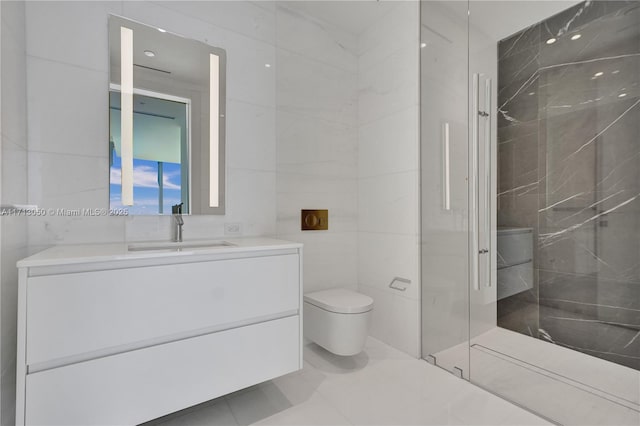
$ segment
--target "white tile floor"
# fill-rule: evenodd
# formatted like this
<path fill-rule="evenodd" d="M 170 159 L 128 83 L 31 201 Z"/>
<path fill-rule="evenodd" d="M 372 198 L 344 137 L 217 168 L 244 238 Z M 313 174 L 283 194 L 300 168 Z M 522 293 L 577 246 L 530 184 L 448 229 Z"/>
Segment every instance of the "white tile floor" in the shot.
<path fill-rule="evenodd" d="M 600 425 L 619 426 L 627 425 L 632 426 L 640 425 L 640 372 L 636 370 L 537 339 L 497 327 L 472 339 L 471 353 L 467 343 L 458 345 L 436 354 L 437 362 L 449 369 L 456 365 L 465 366 L 471 354 L 470 370 L 474 372 L 473 377 L 474 382 L 499 394 L 506 395 L 512 400 L 523 404 L 566 426 Z"/>
<path fill-rule="evenodd" d="M 370 337 L 364 352 L 355 357 L 345 358 L 333 355 L 314 344 L 306 345 L 304 354 L 305 362 L 303 370 L 150 422 L 155 425 L 169 426 L 228 425 L 497 425 L 547 425 L 546 421 L 421 360 L 414 359 Z"/>

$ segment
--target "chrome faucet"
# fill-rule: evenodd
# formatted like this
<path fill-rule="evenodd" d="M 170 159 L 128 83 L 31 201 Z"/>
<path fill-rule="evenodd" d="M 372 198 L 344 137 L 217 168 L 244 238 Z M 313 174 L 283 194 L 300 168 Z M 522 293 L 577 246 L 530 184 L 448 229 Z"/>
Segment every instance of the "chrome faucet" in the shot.
<path fill-rule="evenodd" d="M 183 203 L 172 206 L 173 227 L 172 240 L 175 242 L 182 242 L 182 230 L 184 223 L 182 215 L 182 209 Z"/>

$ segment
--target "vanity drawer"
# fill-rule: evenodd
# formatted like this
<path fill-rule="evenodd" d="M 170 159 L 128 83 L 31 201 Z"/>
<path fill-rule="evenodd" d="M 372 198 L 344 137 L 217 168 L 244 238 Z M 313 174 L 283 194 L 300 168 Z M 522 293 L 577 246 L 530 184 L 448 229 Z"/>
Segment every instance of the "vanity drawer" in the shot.
<path fill-rule="evenodd" d="M 131 425 L 140 423 L 300 369 L 299 315 L 289 317 L 111 356 L 27 375 L 26 382 L 26 424 L 90 425 L 94 424 Z"/>
<path fill-rule="evenodd" d="M 26 359 L 31 371 L 112 354 L 123 351 L 266 320 L 296 313 L 299 308 L 300 295 L 299 256 L 295 254 L 146 267 L 32 277 L 28 278 L 26 292 Z"/>

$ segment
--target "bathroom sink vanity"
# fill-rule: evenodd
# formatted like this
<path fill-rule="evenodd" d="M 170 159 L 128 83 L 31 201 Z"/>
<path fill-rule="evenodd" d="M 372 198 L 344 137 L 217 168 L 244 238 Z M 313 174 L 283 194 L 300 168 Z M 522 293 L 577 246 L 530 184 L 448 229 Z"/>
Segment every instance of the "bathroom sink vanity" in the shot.
<path fill-rule="evenodd" d="M 301 279 L 302 244 L 270 239 L 237 239 L 218 244 L 188 244 L 178 249 L 134 250 L 124 244 L 114 244 L 53 247 L 19 262 L 19 287 L 16 424 L 138 424 L 302 368 Z"/>

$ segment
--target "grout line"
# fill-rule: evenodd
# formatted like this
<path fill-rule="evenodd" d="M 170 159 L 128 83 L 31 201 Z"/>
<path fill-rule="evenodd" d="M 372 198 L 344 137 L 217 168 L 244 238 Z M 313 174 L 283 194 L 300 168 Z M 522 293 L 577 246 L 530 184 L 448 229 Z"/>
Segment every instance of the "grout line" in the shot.
<path fill-rule="evenodd" d="M 86 71 L 90 71 L 94 73 L 104 74 L 108 77 L 110 72 L 107 70 L 101 70 L 85 66 L 67 62 L 31 54 L 27 52 L 25 55 L 27 59 L 26 69 L 29 70 L 28 61 L 29 58 L 34 59 L 41 61 L 62 65 L 79 69 Z M 105 87 L 108 91 L 108 81 Z M 28 72 L 26 76 L 28 78 Z"/>
<path fill-rule="evenodd" d="M 273 40 L 269 41 L 266 40 L 253 35 L 249 35 L 238 31 L 230 27 L 220 25 L 219 23 L 215 23 L 202 19 L 196 15 L 194 15 L 180 11 L 180 9 L 176 7 L 172 7 L 164 5 L 165 1 L 161 0 L 152 0 L 149 2 L 156 6 L 184 17 L 198 21 L 215 29 L 220 29 L 235 34 L 235 35 L 268 45 L 272 47 L 276 47 L 276 11 L 272 12 L 264 8 L 250 2 L 247 2 L 252 6 L 266 12 L 270 15 L 272 15 L 272 19 L 274 24 L 273 35 Z M 132 20 L 137 20 L 137 19 L 125 16 L 124 6 L 127 1 L 123 1 L 123 17 Z M 184 34 L 174 33 L 183 37 L 195 39 Z"/>
<path fill-rule="evenodd" d="M 349 131 L 350 129 L 357 130 L 358 125 L 357 122 L 357 105 L 358 98 L 357 94 L 353 98 L 348 101 L 353 101 L 354 107 L 354 115 L 355 120 L 350 120 L 340 121 L 318 116 L 310 113 L 300 112 L 301 109 L 306 107 L 287 106 L 287 105 L 278 104 L 278 100 L 276 100 L 276 113 L 281 113 L 295 115 L 302 117 L 309 118 L 326 123 L 337 124 L 343 127 L 347 127 Z M 347 116 L 349 114 L 342 114 L 341 117 Z M 333 112 L 336 110 L 332 109 L 330 110 Z M 276 124 L 278 120 L 276 117 Z M 355 122 L 355 124 L 351 123 Z"/>
<path fill-rule="evenodd" d="M 387 177 L 400 175 L 415 174 L 416 172 L 420 173 L 420 168 L 416 168 L 414 169 L 409 169 L 390 172 L 364 176 L 360 176 L 356 179 L 359 181 L 370 180 L 382 177 Z M 419 175 L 418 177 L 418 183 L 419 181 Z"/>
<path fill-rule="evenodd" d="M 418 102 L 398 108 L 369 120 L 362 122 L 358 114 L 358 120 L 357 127 L 359 130 L 363 127 L 368 126 L 376 122 L 382 121 L 394 115 L 399 114 L 413 108 L 415 108 L 417 111 L 416 117 L 418 122 L 420 121 L 420 103 L 418 99 Z M 361 108 L 357 108 L 357 109 L 359 114 Z M 358 100 L 360 100 L 360 96 L 358 96 Z"/>
<path fill-rule="evenodd" d="M 330 62 L 326 62 L 317 58 L 308 56 L 298 51 L 276 45 L 276 50 L 278 50 L 294 56 L 300 57 L 310 62 L 323 65 L 330 68 L 347 73 L 353 76 L 358 76 L 357 57 L 352 52 L 351 54 L 354 58 L 356 62 L 355 69 L 348 69 L 344 67 L 336 65 Z M 277 52 L 276 54 L 276 63 L 277 61 Z M 344 50 L 348 52 L 345 48 Z"/>
<path fill-rule="evenodd" d="M 108 154 L 102 155 L 90 155 L 74 153 L 66 152 L 58 152 L 42 150 L 26 150 L 27 154 L 41 154 L 56 155 L 68 157 L 87 158 L 99 159 L 103 159 L 108 160 L 109 158 Z M 107 149 L 105 145 L 105 150 Z"/>

